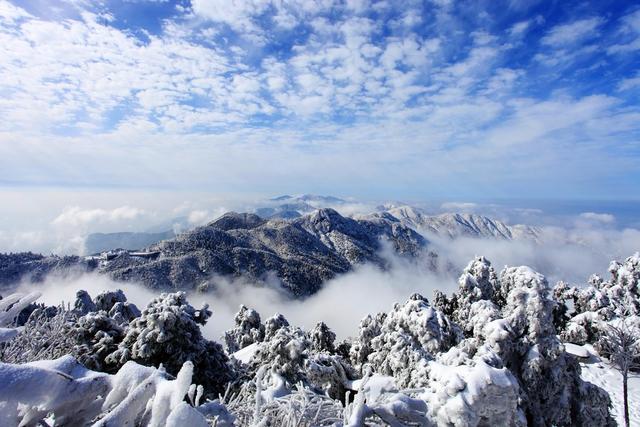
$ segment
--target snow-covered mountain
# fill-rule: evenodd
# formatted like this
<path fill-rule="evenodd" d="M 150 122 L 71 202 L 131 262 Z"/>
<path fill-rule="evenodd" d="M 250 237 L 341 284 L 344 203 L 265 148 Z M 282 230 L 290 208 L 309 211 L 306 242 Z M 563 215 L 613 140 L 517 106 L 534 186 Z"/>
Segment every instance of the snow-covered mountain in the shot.
<path fill-rule="evenodd" d="M 371 220 L 382 219 L 394 222 L 398 221 L 408 227 L 427 235 L 454 239 L 462 237 L 491 238 L 510 240 L 526 239 L 536 241 L 541 237 L 541 229 L 526 225 L 509 225 L 499 220 L 480 215 L 464 213 L 445 213 L 437 215 L 431 215 L 418 208 L 398 203 L 389 203 L 378 207 L 374 214 L 354 215 L 354 218 Z M 136 250 L 173 237 L 182 232 L 192 230 L 195 226 L 189 223 L 186 217 L 178 217 L 142 232 L 90 233 L 85 240 L 85 253 L 89 254 L 118 249 Z M 249 211 L 264 219 L 294 220 L 322 208 L 339 208 L 345 206 L 346 201 L 337 197 L 305 194 L 296 196 L 283 195 L 259 203 Z"/>
<path fill-rule="evenodd" d="M 420 232 L 453 239 L 461 237 L 490 238 L 509 240 L 529 239 L 535 241 L 541 236 L 541 230 L 535 227 L 524 225 L 508 225 L 501 221 L 480 215 L 467 213 L 445 213 L 437 215 L 429 215 L 417 208 L 405 205 L 394 207 L 369 215 L 362 218 L 380 218 L 399 221 L 403 224 Z"/>
<path fill-rule="evenodd" d="M 395 206 L 369 215 L 347 217 L 330 208 L 315 209 L 304 201 L 337 202 L 338 198 L 304 195 L 279 197 L 276 204 L 264 211 L 268 219 L 252 213 L 228 213 L 206 225 L 175 236 L 171 231 L 160 233 L 116 233 L 91 235 L 87 240 L 87 254 L 119 249 L 100 262 L 78 258 L 8 255 L 0 267 L 0 283 L 14 283 L 26 276 L 39 281 L 50 271 L 62 272 L 79 268 L 83 271 L 94 268 L 117 280 L 139 282 L 153 288 L 168 289 L 189 289 L 205 287 L 212 275 L 243 276 L 251 280 L 261 280 L 273 273 L 292 294 L 300 296 L 314 293 L 329 279 L 351 270 L 355 265 L 369 262 L 383 267 L 386 262 L 380 253 L 382 241 L 388 241 L 396 253 L 413 258 L 428 251 L 428 238 L 452 239 L 467 237 L 511 240 L 518 239 L 537 240 L 541 232 L 536 228 L 523 225 L 510 226 L 500 221 L 474 214 L 451 214 L 429 215 L 419 209 L 408 206 Z M 434 263 L 435 254 L 431 252 L 427 262 Z"/>
<path fill-rule="evenodd" d="M 6 254 L 0 253 L 0 289 L 14 286 L 24 280 L 35 282 L 43 281 L 50 274 L 64 274 L 71 271 L 79 271 L 83 272 L 92 270 L 96 267 L 96 263 L 78 256 L 60 256 L 54 255 L 46 256 L 29 252 L 23 253 L 10 253 Z"/>
<path fill-rule="evenodd" d="M 325 208 L 291 220 L 273 219 L 268 220 L 251 213 L 228 213 L 206 225 L 149 246 L 139 252 L 117 251 L 104 255 L 103 259 L 71 257 L 65 259 L 32 255 L 4 255 L 0 260 L 0 283 L 15 283 L 31 275 L 39 280 L 49 271 L 72 271 L 77 268 L 94 269 L 119 281 L 134 281 L 152 288 L 192 290 L 197 287 L 208 287 L 213 275 L 244 277 L 251 280 L 263 280 L 273 273 L 292 295 L 303 296 L 315 293 L 324 282 L 363 263 L 371 263 L 384 268 L 388 262 L 381 254 L 383 242 L 387 242 L 398 255 L 422 260 L 421 255 L 427 253 L 427 262 L 431 262 L 434 255 L 427 252 L 428 242 L 423 236 L 399 222 L 376 218 L 359 220 L 343 216 L 333 209 Z"/>
<path fill-rule="evenodd" d="M 191 289 L 208 281 L 213 274 L 239 276 L 260 280 L 272 272 L 292 294 L 300 296 L 312 294 L 320 288 L 323 282 L 349 270 L 357 264 L 367 262 L 385 266 L 385 260 L 380 256 L 381 240 L 387 240 L 398 254 L 415 258 L 427 248 L 427 241 L 419 234 L 400 223 L 383 220 L 356 220 L 344 217 L 333 209 L 319 209 L 311 214 L 290 220 L 265 220 L 254 214 L 228 213 L 206 225 L 148 247 L 146 251 L 157 256 L 142 258 L 124 252 L 104 264 L 100 270 L 117 280 L 140 282 L 154 288 Z"/>
<path fill-rule="evenodd" d="M 141 231 L 102 232 L 90 233 L 85 237 L 84 246 L 84 254 L 88 255 L 117 249 L 138 250 L 164 240 L 170 239 L 181 233 L 193 230 L 197 226 L 190 222 L 187 216 L 180 216 L 161 222 Z M 283 195 L 259 202 L 250 210 L 255 214 L 264 219 L 279 219 L 290 220 L 310 213 L 319 208 L 338 206 L 346 202 L 338 197 L 307 194 L 301 195 Z"/>

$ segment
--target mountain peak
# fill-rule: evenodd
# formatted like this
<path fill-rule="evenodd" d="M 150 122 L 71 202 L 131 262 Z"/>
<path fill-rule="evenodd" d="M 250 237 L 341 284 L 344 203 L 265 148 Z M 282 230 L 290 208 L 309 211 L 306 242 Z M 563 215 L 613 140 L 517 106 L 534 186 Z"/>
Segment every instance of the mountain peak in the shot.
<path fill-rule="evenodd" d="M 227 212 L 215 220 L 206 225 L 208 226 L 217 228 L 226 231 L 236 229 L 252 229 L 265 223 L 266 221 L 256 214 L 248 213 Z"/>

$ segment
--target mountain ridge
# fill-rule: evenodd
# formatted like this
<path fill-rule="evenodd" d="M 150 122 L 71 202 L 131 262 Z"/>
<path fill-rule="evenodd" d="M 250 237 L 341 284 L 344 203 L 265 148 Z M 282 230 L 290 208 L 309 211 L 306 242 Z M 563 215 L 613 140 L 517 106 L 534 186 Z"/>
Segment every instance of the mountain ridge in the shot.
<path fill-rule="evenodd" d="M 291 220 L 265 220 L 254 214 L 228 213 L 206 225 L 148 247 L 147 251 L 159 254 L 157 258 L 139 258 L 124 252 L 101 266 L 99 270 L 116 280 L 140 282 L 152 288 L 179 289 L 209 286 L 212 275 L 241 276 L 263 281 L 269 273 L 274 273 L 286 289 L 296 296 L 305 296 L 316 292 L 325 281 L 350 270 L 358 264 L 369 262 L 384 268 L 388 262 L 378 254 L 382 247 L 381 240 L 388 240 L 398 255 L 416 258 L 427 250 L 428 242 L 422 235 L 401 224 L 375 220 L 357 220 L 343 216 L 333 209 L 323 208 L 305 216 Z"/>
<path fill-rule="evenodd" d="M 386 244 L 396 255 L 412 259 L 421 259 L 434 269 L 437 255 L 429 250 L 429 238 L 457 239 L 463 237 L 488 238 L 508 240 L 529 239 L 537 241 L 541 232 L 534 227 L 520 225 L 510 226 L 500 221 L 474 214 L 451 214 L 429 215 L 420 209 L 401 204 L 369 215 L 346 216 L 331 208 L 315 209 L 309 213 L 288 218 L 264 218 L 254 213 L 228 212 L 204 225 L 174 236 L 163 235 L 159 241 L 144 245 L 117 245 L 118 250 L 91 257 L 33 257 L 5 255 L 4 266 L 0 265 L 0 283 L 16 282 L 27 276 L 39 281 L 49 272 L 62 273 L 76 269 L 106 274 L 116 281 L 139 282 L 150 288 L 190 290 L 215 287 L 215 276 L 244 277 L 252 281 L 266 281 L 275 276 L 287 291 L 296 296 L 310 295 L 319 290 L 324 282 L 349 271 L 359 264 L 371 263 L 385 269 L 389 261 L 381 253 Z"/>
<path fill-rule="evenodd" d="M 478 214 L 468 213 L 445 213 L 434 215 L 429 215 L 418 209 L 407 205 L 393 207 L 376 213 L 363 216 L 363 218 L 372 218 L 377 217 L 391 220 L 395 219 L 414 230 L 422 232 L 428 235 L 433 234 L 439 237 L 454 239 L 462 237 L 485 238 L 493 238 L 507 240 L 527 240 L 538 241 L 541 237 L 542 232 L 539 228 L 523 224 L 509 225 L 502 221 Z"/>

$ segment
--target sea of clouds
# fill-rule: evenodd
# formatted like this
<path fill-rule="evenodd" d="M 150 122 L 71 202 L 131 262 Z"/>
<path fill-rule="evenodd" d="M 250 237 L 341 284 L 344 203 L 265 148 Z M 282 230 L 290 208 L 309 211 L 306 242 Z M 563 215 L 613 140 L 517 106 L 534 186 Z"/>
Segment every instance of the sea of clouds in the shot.
<path fill-rule="evenodd" d="M 215 290 L 206 294 L 193 293 L 189 298 L 193 305 L 209 304 L 214 314 L 204 331 L 209 338 L 217 339 L 233 325 L 233 317 L 241 304 L 256 309 L 264 319 L 276 313 L 283 313 L 292 324 L 309 328 L 323 320 L 343 338 L 356 333 L 359 321 L 366 315 L 389 310 L 395 302 L 402 302 L 416 291 L 431 299 L 434 289 L 449 293 L 456 289 L 458 274 L 476 256 L 482 255 L 489 259 L 498 272 L 506 266 L 527 265 L 544 274 L 551 284 L 563 280 L 577 285 L 585 283 L 590 275 L 596 273 L 606 277 L 610 261 L 623 259 L 640 250 L 640 229 L 617 226 L 615 215 L 607 212 L 585 212 L 563 218 L 557 225 L 541 210 L 483 205 L 467 202 L 449 202 L 430 208 L 434 213 L 448 211 L 492 213 L 502 219 L 529 219 L 540 225 L 541 234 L 538 240 L 507 241 L 492 239 L 460 238 L 452 240 L 425 234 L 430 243 L 429 249 L 438 255 L 438 273 L 426 268 L 427 260 L 411 262 L 398 258 L 387 250 L 383 254 L 389 261 L 389 268 L 384 271 L 372 265 L 361 265 L 351 272 L 328 281 L 320 292 L 303 300 L 294 300 L 284 293 L 276 279 L 257 284 L 238 278 L 214 277 Z M 133 193 L 122 205 L 122 197 L 111 199 L 109 194 L 79 195 L 78 204 L 58 202 L 53 196 L 48 204 L 41 193 L 32 202 L 15 209 L 37 216 L 38 199 L 46 209 L 38 216 L 46 218 L 37 223 L 22 223 L 17 229 L 27 237 L 18 244 L 7 238 L 11 230 L 7 227 L 0 231 L 0 252 L 23 250 L 63 253 L 81 252 L 83 237 L 89 231 L 137 231 L 158 223 L 170 224 L 172 218 L 183 215 L 192 226 L 203 224 L 229 210 L 248 211 L 258 205 L 243 199 L 186 194 L 155 198 Z M 22 286 L 23 290 L 37 289 L 43 293 L 41 300 L 48 304 L 73 303 L 77 289 L 85 289 L 93 296 L 105 290 L 121 288 L 128 298 L 142 308 L 159 293 L 135 284 L 116 283 L 101 275 L 86 274 L 66 277 L 51 277 L 41 284 Z M 350 201 L 334 207 L 347 215 L 374 211 L 376 203 Z M 161 215 L 162 206 L 176 206 Z M 25 198 L 17 192 L 15 196 Z"/>

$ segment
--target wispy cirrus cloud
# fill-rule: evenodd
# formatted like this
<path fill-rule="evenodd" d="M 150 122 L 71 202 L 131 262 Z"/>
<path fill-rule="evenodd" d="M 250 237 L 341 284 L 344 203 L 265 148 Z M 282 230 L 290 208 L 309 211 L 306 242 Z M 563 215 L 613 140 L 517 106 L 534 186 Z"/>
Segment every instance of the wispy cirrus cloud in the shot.
<path fill-rule="evenodd" d="M 616 42 L 607 47 L 607 52 L 614 55 L 619 54 L 630 54 L 640 49 L 640 9 L 636 9 L 635 11 L 630 12 L 622 17 L 620 21 L 617 34 L 619 38 Z"/>
<path fill-rule="evenodd" d="M 588 38 L 596 38 L 599 34 L 599 27 L 603 25 L 605 21 L 602 17 L 592 17 L 558 25 L 550 29 L 546 35 L 540 39 L 542 44 L 553 46 L 561 46 L 574 45 Z"/>

